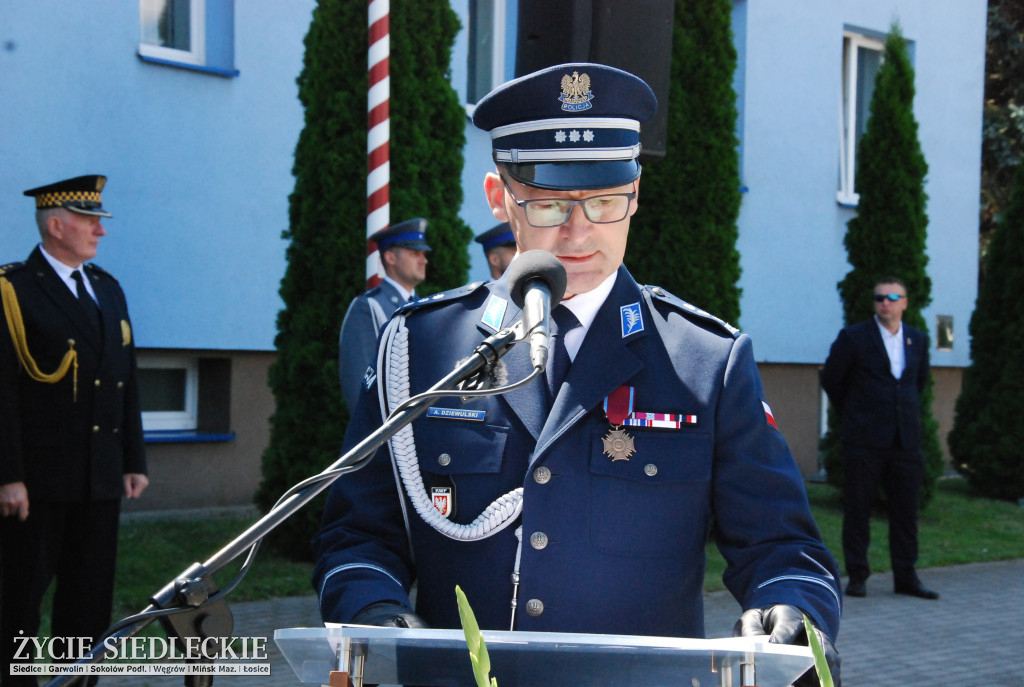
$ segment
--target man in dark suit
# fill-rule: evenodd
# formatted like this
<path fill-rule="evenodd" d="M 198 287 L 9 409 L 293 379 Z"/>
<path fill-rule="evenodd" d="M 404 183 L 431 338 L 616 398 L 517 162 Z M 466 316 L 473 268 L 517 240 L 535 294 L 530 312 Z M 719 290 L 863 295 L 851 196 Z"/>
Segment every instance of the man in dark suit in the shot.
<path fill-rule="evenodd" d="M 349 409 L 353 408 L 362 387 L 371 382 L 367 377 L 376 361 L 376 348 L 378 333 L 397 308 L 416 298 L 415 289 L 426 277 L 427 254 L 431 249 L 425 240 L 427 220 L 418 217 L 383 229 L 369 236 L 376 244 L 385 275 L 379 284 L 353 299 L 344 317 L 339 336 L 339 380 L 343 396 Z"/>
<path fill-rule="evenodd" d="M 917 519 L 925 467 L 921 447 L 920 395 L 929 380 L 929 354 L 926 334 L 901 322 L 908 304 L 905 284 L 896 277 L 886 277 L 874 285 L 874 318 L 843 329 L 832 346 L 821 375 L 821 383 L 840 418 L 845 480 L 844 493 L 843 548 L 848 579 L 847 596 L 864 597 L 870 571 L 867 554 L 870 541 L 870 514 L 880 485 L 886 492 L 889 515 L 890 552 L 895 593 L 936 600 L 939 595 L 921 584 L 915 569 L 918 553 Z"/>
<path fill-rule="evenodd" d="M 704 551 L 711 531 L 729 565 L 723 579 L 743 608 L 736 634 L 769 636 L 777 643 L 806 643 L 801 617 L 806 612 L 831 654 L 839 622 L 838 566 L 821 539 L 809 508 L 800 473 L 768 409 L 749 337 L 660 288 L 639 285 L 622 264 L 631 217 L 638 209 L 640 123 L 653 115 L 657 102 L 648 85 L 632 74 L 598 64 L 566 64 L 528 75 L 499 87 L 476 105 L 474 124 L 490 132 L 496 169 L 483 180 L 486 198 L 497 221 L 510 223 L 521 255 L 537 249 L 555 255 L 568 274 L 564 300 L 553 310 L 552 363 L 541 373 L 526 343 L 516 344 L 501 360 L 508 383 L 532 380 L 515 390 L 487 397 L 441 397 L 358 470 L 333 484 L 317 539 L 314 581 L 325 621 L 455 628 L 461 623 L 452 590 L 459 584 L 484 629 L 703 637 Z M 409 304 L 395 313 L 381 337 L 381 365 L 356 405 L 346 436 L 347 448 L 364 439 L 394 406 L 446 376 L 485 338 L 516 323 L 523 313 L 511 299 L 507 273 L 497 281 L 473 284 Z M 544 379 L 558 359 L 568 368 L 563 379 Z M 418 582 L 415 610 L 408 592 Z M 818 684 L 812 673 L 800 684 Z"/>
<path fill-rule="evenodd" d="M 112 216 L 100 204 L 105 177 L 92 174 L 25 191 L 36 203 L 36 219 L 42 241 L 25 262 L 0 267 L 4 322 L 0 343 L 0 544 L 2 548 L 2 620 L 0 624 L 0 669 L 4 685 L 36 685 L 35 676 L 10 676 L 10 663 L 16 662 L 14 637 L 38 634 L 42 596 L 55 576 L 57 582 L 51 618 L 52 637 L 99 637 L 109 624 L 114 582 L 120 498 L 137 498 L 147 486 L 134 342 L 125 297 L 116 279 L 90 261 L 105 230 L 99 218 Z"/>

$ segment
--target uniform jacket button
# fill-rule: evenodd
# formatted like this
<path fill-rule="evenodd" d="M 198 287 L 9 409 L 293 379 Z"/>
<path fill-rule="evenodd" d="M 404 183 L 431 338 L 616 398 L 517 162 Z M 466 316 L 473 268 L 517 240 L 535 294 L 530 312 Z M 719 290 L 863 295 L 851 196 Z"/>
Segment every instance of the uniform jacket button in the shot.
<path fill-rule="evenodd" d="M 101 381 L 100 379 L 96 379 L 94 383 L 96 387 L 102 386 L 101 385 Z"/>
<path fill-rule="evenodd" d="M 444 466 L 448 466 L 451 462 L 451 456 L 446 453 L 442 453 L 438 458 L 439 465 Z"/>
<path fill-rule="evenodd" d="M 119 388 L 123 388 L 124 386 L 124 382 L 120 381 L 117 383 L 117 387 Z"/>
<path fill-rule="evenodd" d="M 544 610 L 544 605 L 542 601 L 538 599 L 530 599 L 526 605 L 527 614 L 533 617 L 540 616 Z"/>
<path fill-rule="evenodd" d="M 541 484 L 545 484 L 549 482 L 551 478 L 551 472 L 549 468 L 542 466 L 534 469 L 533 477 L 536 483 Z"/>
<path fill-rule="evenodd" d="M 656 475 L 658 471 L 657 465 L 650 463 L 645 465 L 644 469 L 645 475 L 652 477 Z"/>
<path fill-rule="evenodd" d="M 94 425 L 96 426 L 93 426 L 92 430 L 94 433 L 98 433 L 100 431 L 100 427 L 98 425 Z"/>
<path fill-rule="evenodd" d="M 530 543 L 533 548 L 537 550 L 543 550 L 547 545 L 549 540 L 547 535 L 542 532 L 534 532 L 530 538 Z"/>

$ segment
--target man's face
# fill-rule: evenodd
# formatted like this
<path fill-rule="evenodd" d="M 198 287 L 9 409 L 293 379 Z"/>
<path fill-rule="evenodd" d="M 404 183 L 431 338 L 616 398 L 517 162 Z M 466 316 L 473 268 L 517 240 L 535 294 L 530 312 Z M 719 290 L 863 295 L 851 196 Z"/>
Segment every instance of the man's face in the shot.
<path fill-rule="evenodd" d="M 902 316 L 908 305 L 905 288 L 899 284 L 891 283 L 882 283 L 875 286 L 874 291 L 875 300 L 874 305 L 875 313 L 882 324 L 888 327 L 895 328 L 901 322 Z M 877 296 L 885 296 L 889 294 L 896 294 L 900 296 L 899 300 L 893 301 L 888 298 L 883 298 L 879 303 Z"/>
<path fill-rule="evenodd" d="M 83 215 L 63 210 L 51 216 L 47 223 L 47 234 L 43 245 L 50 254 L 68 266 L 76 267 L 95 257 L 99 241 L 106 232 L 98 216 Z"/>
<path fill-rule="evenodd" d="M 516 254 L 516 250 L 515 246 L 502 245 L 492 248 L 486 255 L 490 269 L 490 272 L 493 279 L 498 279 L 502 276 Z"/>
<path fill-rule="evenodd" d="M 386 273 L 393 279 L 411 291 L 426 279 L 426 266 L 428 262 L 425 251 L 398 246 L 385 251 L 383 255 Z"/>
<path fill-rule="evenodd" d="M 519 253 L 534 249 L 542 249 L 555 255 L 566 269 L 567 285 L 564 298 L 593 290 L 618 269 L 622 263 L 627 241 L 630 220 L 637 207 L 636 198 L 632 201 L 624 219 L 610 223 L 596 223 L 589 220 L 580 206 L 574 206 L 568 220 L 559 226 L 541 228 L 530 225 L 526 218 L 524 209 L 516 204 L 515 200 L 556 199 L 578 200 L 607 194 L 630 193 L 638 189 L 638 181 L 624 186 L 608 189 L 577 191 L 552 191 L 528 186 L 509 179 L 507 188 L 499 176 L 492 173 L 485 180 L 485 190 L 494 215 L 500 221 L 509 223 L 516 238 Z"/>

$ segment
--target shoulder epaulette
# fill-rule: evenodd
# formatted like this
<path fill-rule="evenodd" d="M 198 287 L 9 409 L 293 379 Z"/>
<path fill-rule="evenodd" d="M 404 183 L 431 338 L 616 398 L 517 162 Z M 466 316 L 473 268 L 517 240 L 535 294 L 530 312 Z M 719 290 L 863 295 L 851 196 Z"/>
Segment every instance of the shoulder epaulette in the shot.
<path fill-rule="evenodd" d="M 697 322 L 717 328 L 734 337 L 739 334 L 740 330 L 721 319 L 677 297 L 658 286 L 643 286 L 644 290 L 650 293 L 652 297 L 675 308 Z"/>
<path fill-rule="evenodd" d="M 487 282 L 478 281 L 457 288 L 423 297 L 411 302 L 405 304 L 396 310 L 396 315 L 400 314 L 405 315 L 417 310 L 434 305 L 448 303 L 466 296 L 474 292 Z"/>
<path fill-rule="evenodd" d="M 88 270 L 97 274 L 100 274 L 113 277 L 104 269 L 95 263 L 89 262 L 84 265 L 84 269 Z"/>
<path fill-rule="evenodd" d="M 26 264 L 23 262 L 13 262 L 0 266 L 0 276 L 17 270 L 22 268 Z"/>

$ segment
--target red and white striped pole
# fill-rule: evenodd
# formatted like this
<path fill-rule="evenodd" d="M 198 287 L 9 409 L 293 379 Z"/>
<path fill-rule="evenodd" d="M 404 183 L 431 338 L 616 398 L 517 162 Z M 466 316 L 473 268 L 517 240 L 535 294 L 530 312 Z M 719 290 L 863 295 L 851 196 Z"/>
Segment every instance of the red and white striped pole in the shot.
<path fill-rule="evenodd" d="M 368 97 L 368 137 L 367 142 L 368 164 L 367 189 L 367 216 L 366 229 L 367 237 L 390 225 L 389 194 L 389 99 L 390 95 L 389 72 L 389 0 L 369 0 Z M 367 287 L 375 286 L 383 275 L 376 245 L 368 239 L 366 267 Z"/>

